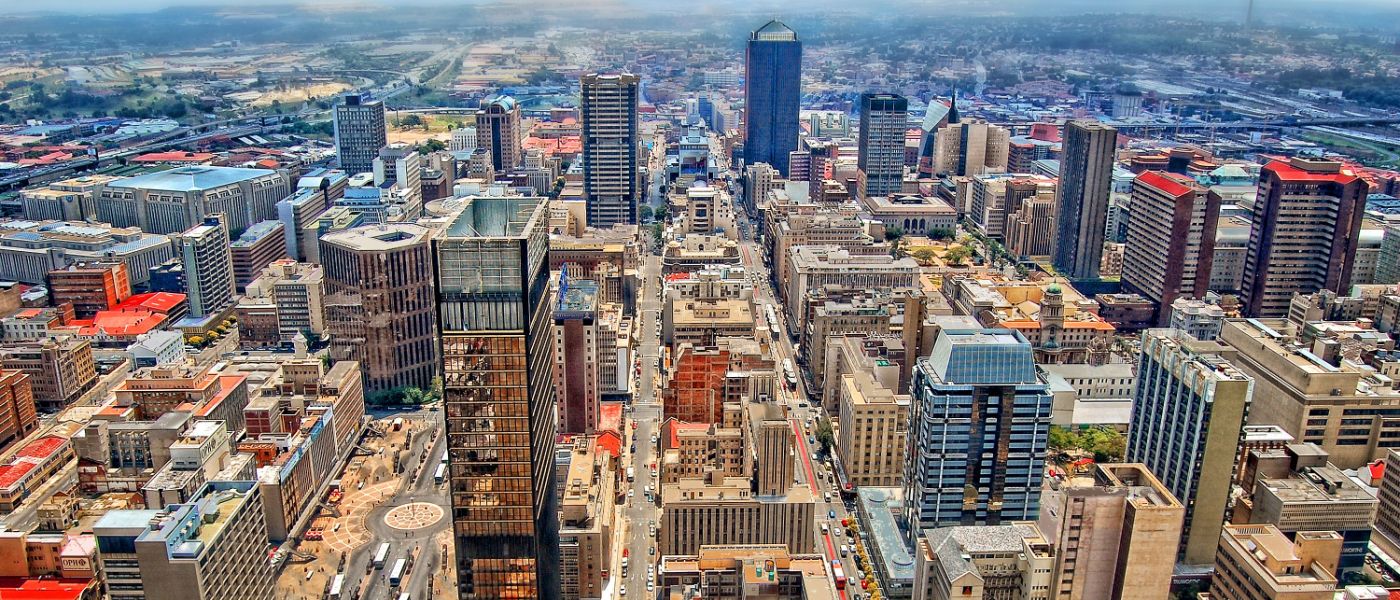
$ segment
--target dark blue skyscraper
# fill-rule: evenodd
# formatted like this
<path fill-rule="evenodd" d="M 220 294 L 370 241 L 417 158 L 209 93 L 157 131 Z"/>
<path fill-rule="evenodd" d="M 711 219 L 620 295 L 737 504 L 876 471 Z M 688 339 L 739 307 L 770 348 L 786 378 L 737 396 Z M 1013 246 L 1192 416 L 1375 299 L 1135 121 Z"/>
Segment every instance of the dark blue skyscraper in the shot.
<path fill-rule="evenodd" d="M 785 178 L 789 172 L 789 153 L 797 149 L 799 113 L 799 103 L 801 92 L 801 62 L 802 48 L 795 32 L 779 21 L 774 20 L 752 33 L 747 48 L 745 84 L 746 141 L 745 146 L 745 163 L 750 164 L 761 162 L 774 166 Z"/>

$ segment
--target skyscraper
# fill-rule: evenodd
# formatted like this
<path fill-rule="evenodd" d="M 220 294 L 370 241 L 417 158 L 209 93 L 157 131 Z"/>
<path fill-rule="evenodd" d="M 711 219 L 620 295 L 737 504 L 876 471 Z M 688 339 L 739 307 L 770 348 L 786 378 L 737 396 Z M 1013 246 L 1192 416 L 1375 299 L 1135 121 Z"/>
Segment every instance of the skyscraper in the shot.
<path fill-rule="evenodd" d="M 1294 157 L 1291 161 L 1274 161 L 1262 168 L 1244 270 L 1242 289 L 1246 315 L 1254 317 L 1277 317 L 1286 315 L 1294 293 L 1309 294 L 1325 289 L 1343 294 L 1350 286 L 1369 186 L 1366 181 L 1337 162 Z"/>
<path fill-rule="evenodd" d="M 979 119 L 973 119 L 954 123 L 950 123 L 938 130 L 934 146 L 932 173 L 953 176 L 975 176 L 997 172 L 1005 172 L 1009 161 L 1010 141 L 1009 131 L 1002 127 Z"/>
<path fill-rule="evenodd" d="M 1052 400 L 1047 384 L 1038 377 L 1030 343 L 1017 331 L 1000 329 L 941 331 L 929 356 L 920 360 L 914 374 L 905 476 L 906 515 L 913 536 L 927 528 L 958 525 L 993 525 L 1037 518 Z"/>
<path fill-rule="evenodd" d="M 858 155 L 858 175 L 859 195 L 863 198 L 873 196 L 881 197 L 900 192 L 902 186 L 904 171 L 905 133 L 907 126 L 908 101 L 902 95 L 883 94 L 863 94 L 860 98 L 860 121 Z"/>
<path fill-rule="evenodd" d="M 433 240 L 451 497 L 460 599 L 559 598 L 559 514 L 554 475 L 556 415 L 551 352 L 553 303 L 549 302 L 548 233 L 548 201 L 537 197 L 478 197 L 468 200 Z"/>
<path fill-rule="evenodd" d="M 745 164 L 763 162 L 771 165 L 786 177 L 789 172 L 789 153 L 797 149 L 801 86 L 801 68 L 802 46 L 795 31 L 775 19 L 752 33 L 747 45 L 745 84 Z"/>
<path fill-rule="evenodd" d="M 1189 565 L 1211 565 L 1224 519 L 1243 427 L 1252 398 L 1254 381 L 1221 356 L 1210 353 L 1221 347 L 1214 342 L 1200 342 L 1176 330 L 1155 329 L 1144 332 L 1126 454 L 1128 462 L 1143 463 L 1186 508 L 1178 560 Z"/>
<path fill-rule="evenodd" d="M 1207 190 L 1186 176 L 1149 170 L 1138 176 L 1134 181 L 1123 263 L 1122 283 L 1126 290 L 1141 294 L 1157 304 L 1157 324 L 1164 326 L 1170 322 L 1172 303 L 1179 297 L 1200 298 L 1208 291 L 1214 256 L 1216 225 L 1219 217 L 1221 198 L 1217 193 Z"/>
<path fill-rule="evenodd" d="M 560 432 L 567 434 L 591 434 L 596 430 L 600 414 L 598 298 L 599 291 L 596 282 L 584 279 L 569 279 L 566 268 L 560 272 L 557 305 L 554 314 L 554 383 L 556 399 L 560 407 Z"/>
<path fill-rule="evenodd" d="M 521 118 L 520 109 L 514 98 L 499 95 L 476 112 L 476 142 L 478 147 L 486 150 L 491 157 L 492 166 L 495 173 L 503 173 L 517 166 L 521 161 Z"/>
<path fill-rule="evenodd" d="M 612 74 L 596 74 L 583 75 L 581 82 L 582 152 L 585 197 L 587 209 L 587 225 L 595 227 L 608 227 L 614 224 L 635 224 L 639 194 L 637 173 L 638 109 L 639 77 L 630 73 Z"/>
<path fill-rule="evenodd" d="M 359 94 L 349 94 L 344 97 L 343 103 L 335 108 L 335 117 L 333 121 L 335 141 L 341 169 L 352 175 L 372 171 L 373 161 L 380 149 L 387 145 L 387 138 L 384 107 L 381 101 L 372 101 Z"/>
<path fill-rule="evenodd" d="M 1094 121 L 1072 121 L 1066 124 L 1057 200 L 1057 234 L 1052 263 L 1060 274 L 1076 280 L 1097 279 L 1101 261 L 1117 134 L 1114 128 Z"/>
<path fill-rule="evenodd" d="M 319 250 L 326 290 L 323 300 L 326 329 L 331 337 L 330 356 L 336 360 L 354 360 L 362 365 L 366 392 L 376 392 L 402 386 L 414 386 L 427 389 L 437 368 L 432 279 L 426 276 L 431 264 L 428 229 L 414 224 L 396 223 L 351 228 L 327 234 L 320 240 Z"/>
<path fill-rule="evenodd" d="M 222 215 L 206 216 L 203 223 L 181 233 L 175 239 L 179 249 L 186 278 L 190 316 L 200 318 L 215 315 L 233 305 L 235 293 L 235 283 L 229 234 Z"/>

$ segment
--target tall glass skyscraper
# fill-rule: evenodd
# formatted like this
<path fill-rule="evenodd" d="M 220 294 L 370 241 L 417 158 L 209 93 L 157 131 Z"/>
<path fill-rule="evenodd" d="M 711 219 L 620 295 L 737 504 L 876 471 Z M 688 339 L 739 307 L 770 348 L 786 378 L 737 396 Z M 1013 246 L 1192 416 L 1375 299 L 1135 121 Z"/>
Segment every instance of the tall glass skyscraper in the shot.
<path fill-rule="evenodd" d="M 641 196 L 638 186 L 638 98 L 640 86 L 640 77 L 629 73 L 611 74 L 585 74 L 581 79 L 581 116 L 583 140 L 582 157 L 587 218 L 587 224 L 592 227 L 606 228 L 616 224 L 635 224 L 637 220 L 637 204 Z"/>
<path fill-rule="evenodd" d="M 548 200 L 531 197 L 470 198 L 433 241 L 439 316 L 451 503 L 460 599 L 556 599 L 560 595 L 558 513 L 554 474 L 555 400 L 552 379 L 552 305 L 548 300 Z"/>
<path fill-rule="evenodd" d="M 745 115 L 746 121 L 745 164 L 766 163 L 774 167 L 786 178 L 789 173 L 789 153 L 797 149 L 801 85 L 801 64 L 802 46 L 795 32 L 779 21 L 773 20 L 752 33 L 747 47 L 745 85 Z"/>
<path fill-rule="evenodd" d="M 1000 329 L 977 330 L 942 330 L 929 356 L 918 362 L 914 377 L 905 466 L 905 511 L 913 536 L 928 528 L 962 525 L 991 525 L 1038 518 L 1043 468 L 1053 403 L 1047 384 L 1037 375 L 1032 348 L 1019 331 Z"/>

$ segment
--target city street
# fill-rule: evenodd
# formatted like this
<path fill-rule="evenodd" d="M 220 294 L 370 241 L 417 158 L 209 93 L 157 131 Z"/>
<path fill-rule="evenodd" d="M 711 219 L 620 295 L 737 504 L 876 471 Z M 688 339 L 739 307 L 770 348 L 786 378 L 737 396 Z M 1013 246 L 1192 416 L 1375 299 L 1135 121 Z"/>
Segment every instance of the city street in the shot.
<path fill-rule="evenodd" d="M 659 387 L 664 382 L 657 366 L 661 358 L 659 319 L 661 304 L 657 296 L 660 286 L 660 258 L 648 255 L 643 257 L 641 299 L 638 305 L 641 320 L 639 350 L 641 371 L 636 399 L 631 411 L 632 435 L 630 442 L 635 451 L 630 453 L 626 466 L 633 469 L 635 480 L 627 485 L 630 496 L 624 509 L 624 545 L 629 555 L 629 568 L 625 577 L 621 579 L 628 593 L 646 598 L 647 567 L 658 558 L 653 554 L 654 539 L 650 534 L 650 523 L 659 522 L 660 511 L 657 501 L 647 502 L 646 486 L 656 491 L 656 479 L 652 477 L 650 467 L 656 460 L 656 445 L 650 441 L 659 429 L 661 414 Z"/>

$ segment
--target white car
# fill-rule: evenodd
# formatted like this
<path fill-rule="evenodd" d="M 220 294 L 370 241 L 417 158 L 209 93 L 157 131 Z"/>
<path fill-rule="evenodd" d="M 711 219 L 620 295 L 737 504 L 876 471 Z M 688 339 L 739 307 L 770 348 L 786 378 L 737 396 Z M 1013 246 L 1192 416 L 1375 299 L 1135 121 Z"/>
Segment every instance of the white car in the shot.
<path fill-rule="evenodd" d="M 620 586 L 619 590 L 619 594 L 622 596 L 626 596 L 627 593 L 625 584 L 624 586 Z"/>

